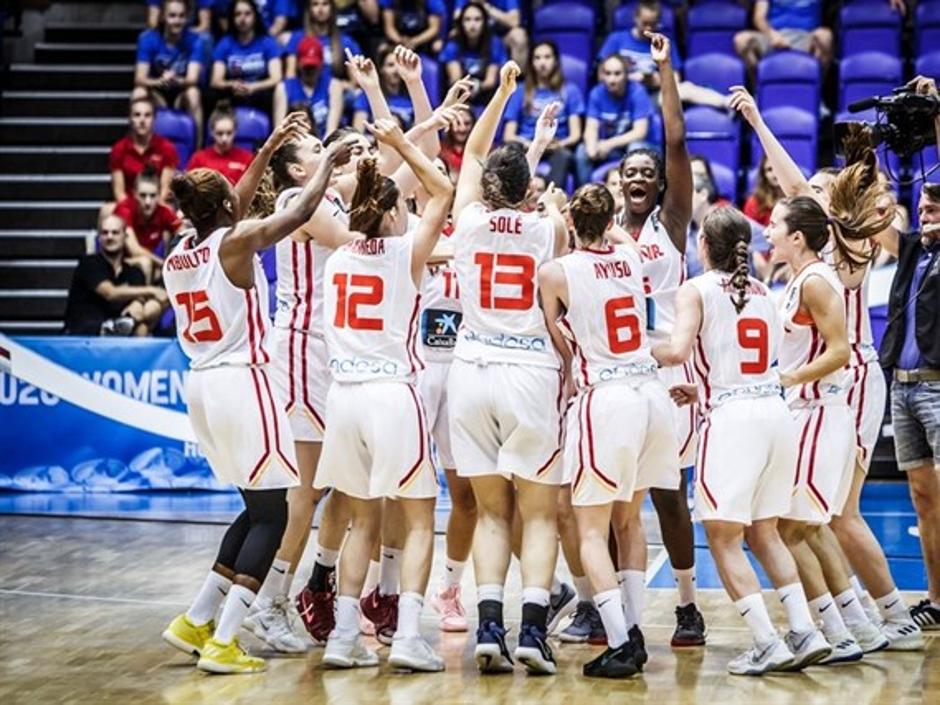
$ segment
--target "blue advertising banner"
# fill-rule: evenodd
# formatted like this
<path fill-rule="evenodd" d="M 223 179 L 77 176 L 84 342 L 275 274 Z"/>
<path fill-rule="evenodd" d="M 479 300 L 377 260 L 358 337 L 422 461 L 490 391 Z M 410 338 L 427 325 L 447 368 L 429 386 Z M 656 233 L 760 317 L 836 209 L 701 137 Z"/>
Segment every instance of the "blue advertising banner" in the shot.
<path fill-rule="evenodd" d="M 0 488 L 29 491 L 112 492 L 151 489 L 231 489 L 216 482 L 204 457 L 200 455 L 185 415 L 184 385 L 189 366 L 175 340 L 95 338 L 0 338 Z"/>

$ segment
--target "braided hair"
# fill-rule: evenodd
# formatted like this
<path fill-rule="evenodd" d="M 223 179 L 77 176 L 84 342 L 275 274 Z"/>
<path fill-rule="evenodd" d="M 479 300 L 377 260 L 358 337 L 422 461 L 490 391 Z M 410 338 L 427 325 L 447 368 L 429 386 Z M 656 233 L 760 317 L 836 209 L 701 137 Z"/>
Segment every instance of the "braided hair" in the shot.
<path fill-rule="evenodd" d="M 748 259 L 749 247 L 751 240 L 751 229 L 748 219 L 737 209 L 730 207 L 721 207 L 713 210 L 705 218 L 702 225 L 702 232 L 708 248 L 708 258 L 713 268 L 730 275 L 730 283 L 734 291 L 731 296 L 731 301 L 737 313 L 741 313 L 748 303 L 749 272 Z"/>
<path fill-rule="evenodd" d="M 503 208 L 518 209 L 525 199 L 531 177 L 524 149 L 520 143 L 509 143 L 501 146 L 492 151 L 484 163 L 481 181 L 483 202 L 492 209 L 499 209 Z"/>

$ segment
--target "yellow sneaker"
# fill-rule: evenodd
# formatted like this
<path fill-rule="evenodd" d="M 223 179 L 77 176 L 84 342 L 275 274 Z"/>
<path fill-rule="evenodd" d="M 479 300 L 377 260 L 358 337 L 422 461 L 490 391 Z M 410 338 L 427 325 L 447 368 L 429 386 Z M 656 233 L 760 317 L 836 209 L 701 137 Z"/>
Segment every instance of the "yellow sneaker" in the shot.
<path fill-rule="evenodd" d="M 194 625 L 184 612 L 173 619 L 162 635 L 165 641 L 176 648 L 186 653 L 199 656 L 206 642 L 211 638 L 215 628 L 213 620 L 201 626 Z"/>
<path fill-rule="evenodd" d="M 221 643 L 213 638 L 206 641 L 196 668 L 204 671 L 223 674 L 240 673 L 254 673 L 266 670 L 266 663 L 264 659 L 251 656 L 244 651 L 235 638 L 227 644 Z"/>

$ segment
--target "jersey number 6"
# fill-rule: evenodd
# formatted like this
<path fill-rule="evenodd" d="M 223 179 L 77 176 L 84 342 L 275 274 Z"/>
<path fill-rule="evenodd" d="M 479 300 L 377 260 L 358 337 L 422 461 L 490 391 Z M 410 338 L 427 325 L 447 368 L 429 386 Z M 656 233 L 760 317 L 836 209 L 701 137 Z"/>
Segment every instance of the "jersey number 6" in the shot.
<path fill-rule="evenodd" d="M 500 254 L 477 252 L 474 258 L 474 263 L 480 266 L 480 307 L 484 309 L 513 310 L 528 310 L 533 306 L 535 298 L 535 289 L 536 263 L 532 256 L 524 254 Z M 498 285 L 519 287 L 519 296 L 493 296 L 493 285 Z"/>
<path fill-rule="evenodd" d="M 341 273 L 336 273 L 332 281 L 337 290 L 337 299 L 334 326 L 338 328 L 348 328 L 358 330 L 364 330 L 383 331 L 385 322 L 380 318 L 367 318 L 358 316 L 358 307 L 362 305 L 373 306 L 381 304 L 384 294 L 384 281 L 379 276 Z M 354 291 L 358 288 L 364 290 Z"/>
<path fill-rule="evenodd" d="M 202 290 L 178 293 L 175 298 L 178 305 L 185 308 L 188 321 L 187 325 L 182 334 L 183 339 L 191 343 L 219 341 L 222 337 L 221 326 L 215 313 L 209 304 L 207 292 Z M 203 322 L 205 325 L 197 325 Z"/>
<path fill-rule="evenodd" d="M 641 340 L 640 319 L 636 314 L 631 312 L 635 306 L 634 296 L 625 296 L 608 300 L 605 305 L 605 318 L 607 330 L 608 343 L 611 353 L 620 354 L 636 351 L 640 346 Z"/>
<path fill-rule="evenodd" d="M 768 339 L 768 326 L 765 320 L 755 318 L 743 318 L 737 321 L 738 342 L 742 349 L 756 351 L 758 359 L 749 361 L 741 361 L 740 370 L 742 374 L 762 374 L 767 371 L 769 362 Z"/>

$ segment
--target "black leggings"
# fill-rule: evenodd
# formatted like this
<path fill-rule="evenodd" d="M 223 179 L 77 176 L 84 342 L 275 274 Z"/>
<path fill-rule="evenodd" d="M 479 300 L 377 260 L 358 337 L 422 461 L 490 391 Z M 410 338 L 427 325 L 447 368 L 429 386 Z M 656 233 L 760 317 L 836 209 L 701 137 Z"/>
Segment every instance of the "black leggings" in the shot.
<path fill-rule="evenodd" d="M 260 583 L 264 581 L 280 545 L 288 521 L 287 489 L 245 490 L 240 487 L 239 491 L 245 503 L 246 507 L 230 526 L 223 537 L 216 562 L 235 573 L 252 577 Z"/>

